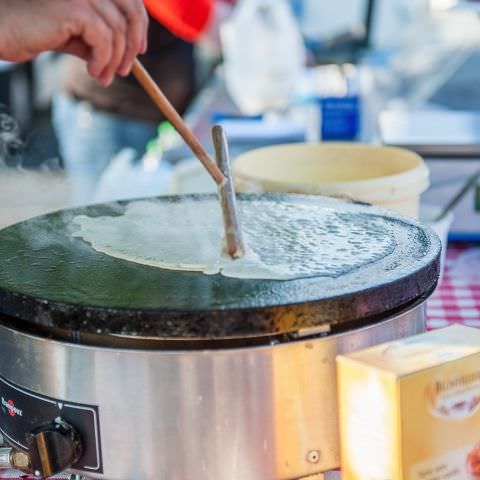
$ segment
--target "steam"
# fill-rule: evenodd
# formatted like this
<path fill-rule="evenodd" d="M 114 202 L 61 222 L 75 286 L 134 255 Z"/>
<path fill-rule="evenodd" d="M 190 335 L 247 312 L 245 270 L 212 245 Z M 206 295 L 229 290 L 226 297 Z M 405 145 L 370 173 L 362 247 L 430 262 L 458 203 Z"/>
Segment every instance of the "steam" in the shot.
<path fill-rule="evenodd" d="M 8 167 L 19 166 L 21 162 L 23 153 L 25 146 L 21 138 L 21 133 L 18 124 L 12 116 L 10 116 L 6 107 L 0 104 L 0 168 Z"/>
<path fill-rule="evenodd" d="M 5 106 L 0 105 L 0 229 L 35 216 L 66 208 L 71 206 L 69 182 L 64 173 L 60 168 L 58 157 L 38 162 L 38 157 L 42 157 L 42 151 L 37 142 L 23 142 L 19 125 L 9 113 Z"/>

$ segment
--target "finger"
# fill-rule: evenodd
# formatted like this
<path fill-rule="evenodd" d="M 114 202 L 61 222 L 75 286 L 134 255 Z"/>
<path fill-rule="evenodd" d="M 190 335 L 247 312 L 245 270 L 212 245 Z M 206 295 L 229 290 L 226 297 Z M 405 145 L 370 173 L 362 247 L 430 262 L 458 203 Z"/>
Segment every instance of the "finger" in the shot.
<path fill-rule="evenodd" d="M 104 22 L 102 18 L 97 15 L 95 16 L 89 16 L 83 27 L 82 37 L 85 44 L 89 46 L 91 50 L 87 65 L 89 74 L 100 81 L 104 85 L 104 79 L 100 79 L 101 74 L 110 63 L 113 55 L 113 33 L 109 26 Z"/>
<path fill-rule="evenodd" d="M 77 38 L 73 38 L 62 46 L 56 49 L 55 51 L 70 54 L 81 58 L 82 59 L 87 61 L 91 55 L 91 51 L 90 47 L 85 44 L 81 39 Z"/>
<path fill-rule="evenodd" d="M 98 2 L 94 2 L 94 7 L 96 11 L 110 28 L 113 33 L 112 57 L 110 63 L 102 72 L 100 76 L 105 82 L 110 83 L 113 79 L 118 70 L 125 55 L 127 39 L 126 38 L 128 26 L 127 24 L 127 20 L 123 14 L 113 2 L 102 0 Z"/>
<path fill-rule="evenodd" d="M 120 72 L 125 75 L 130 72 L 133 62 L 137 55 L 141 53 L 146 46 L 146 39 L 148 28 L 148 16 L 142 1 L 140 0 L 117 0 L 119 6 L 128 18 L 128 23 L 127 46 L 126 52 L 120 68 Z"/>
<path fill-rule="evenodd" d="M 148 38 L 149 22 L 149 18 L 146 8 L 144 11 L 144 15 L 145 31 L 143 39 L 141 53 L 144 54 L 147 52 L 148 46 Z"/>

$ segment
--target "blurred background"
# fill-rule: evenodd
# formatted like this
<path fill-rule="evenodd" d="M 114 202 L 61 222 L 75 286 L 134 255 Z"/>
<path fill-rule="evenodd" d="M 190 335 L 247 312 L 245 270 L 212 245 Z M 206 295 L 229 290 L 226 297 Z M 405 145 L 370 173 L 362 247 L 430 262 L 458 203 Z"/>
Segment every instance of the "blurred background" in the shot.
<path fill-rule="evenodd" d="M 431 171 L 431 184 L 421 202 L 444 208 L 468 183 L 468 190 L 455 205 L 451 239 L 480 240 L 480 190 L 478 178 L 480 144 L 480 2 L 447 0 L 338 0 L 329 3 L 316 0 L 216 0 L 215 16 L 193 44 L 180 40 L 152 20 L 150 50 L 146 65 L 205 145 L 210 147 L 210 126 L 221 122 L 228 132 L 233 157 L 260 146 L 296 142 L 342 142 L 400 146 L 422 154 Z M 164 194 L 215 191 L 214 186 L 172 128 L 157 115 L 131 79 L 104 92 L 85 77 L 84 67 L 68 57 L 48 53 L 27 64 L 0 63 L 0 227 L 31 216 L 64 207 L 102 201 Z"/>

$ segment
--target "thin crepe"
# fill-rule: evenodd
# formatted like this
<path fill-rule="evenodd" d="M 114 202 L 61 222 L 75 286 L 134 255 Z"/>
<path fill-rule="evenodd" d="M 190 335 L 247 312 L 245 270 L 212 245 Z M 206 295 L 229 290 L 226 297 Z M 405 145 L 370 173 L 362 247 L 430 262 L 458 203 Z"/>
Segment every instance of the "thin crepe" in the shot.
<path fill-rule="evenodd" d="M 239 202 L 239 213 L 247 247 L 247 252 L 244 258 L 235 261 L 222 257 L 223 224 L 218 202 L 213 199 L 200 202 L 190 199 L 172 203 L 152 200 L 137 201 L 129 204 L 123 215 L 93 217 L 81 215 L 74 218 L 74 236 L 81 238 L 99 252 L 120 259 L 162 269 L 199 272 L 206 274 L 221 274 L 227 277 L 255 279 L 286 280 L 317 276 L 336 277 L 380 259 L 393 252 L 395 248 L 394 236 L 380 216 L 340 212 L 324 207 L 295 203 L 278 203 L 274 201 L 261 201 Z"/>

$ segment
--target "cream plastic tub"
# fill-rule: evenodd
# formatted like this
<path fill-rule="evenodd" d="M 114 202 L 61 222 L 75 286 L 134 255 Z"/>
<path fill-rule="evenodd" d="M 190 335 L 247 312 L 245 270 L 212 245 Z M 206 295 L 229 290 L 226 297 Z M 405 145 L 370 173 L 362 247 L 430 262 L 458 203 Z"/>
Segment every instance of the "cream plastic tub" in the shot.
<path fill-rule="evenodd" d="M 237 191 L 246 192 L 276 192 L 326 195 L 353 199 L 382 206 L 413 217 L 418 217 L 420 200 L 420 195 L 429 187 L 429 171 L 422 158 L 413 152 L 397 148 L 365 145 L 336 143 L 328 144 L 315 144 L 293 144 L 262 148 L 245 153 L 238 157 L 234 163 L 233 169 Z"/>

